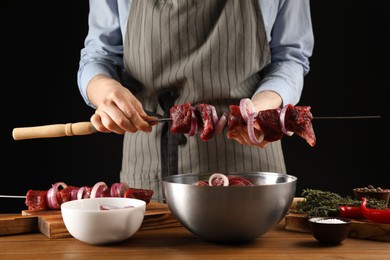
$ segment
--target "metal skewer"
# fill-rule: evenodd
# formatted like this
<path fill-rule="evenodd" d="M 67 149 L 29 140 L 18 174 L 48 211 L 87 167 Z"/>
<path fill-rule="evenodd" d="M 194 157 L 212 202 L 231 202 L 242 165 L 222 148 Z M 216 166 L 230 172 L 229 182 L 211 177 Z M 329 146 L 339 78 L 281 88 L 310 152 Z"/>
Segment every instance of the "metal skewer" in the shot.
<path fill-rule="evenodd" d="M 11 195 L 0 195 L 0 198 L 17 198 L 24 199 L 27 197 L 25 196 Z"/>
<path fill-rule="evenodd" d="M 379 115 L 373 115 L 371 116 L 314 116 L 313 119 L 377 119 L 382 117 Z"/>

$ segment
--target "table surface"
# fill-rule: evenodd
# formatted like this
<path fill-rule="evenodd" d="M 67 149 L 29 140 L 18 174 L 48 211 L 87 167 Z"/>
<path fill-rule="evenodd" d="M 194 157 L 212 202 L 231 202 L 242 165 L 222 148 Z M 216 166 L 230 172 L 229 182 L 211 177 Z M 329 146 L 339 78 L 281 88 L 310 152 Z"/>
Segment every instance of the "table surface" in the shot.
<path fill-rule="evenodd" d="M 390 259 L 390 243 L 349 238 L 336 246 L 326 246 L 319 243 L 311 234 L 285 230 L 285 224 L 283 219 L 281 222 L 265 234 L 248 243 L 242 244 L 217 244 L 205 241 L 200 239 L 182 227 L 174 227 L 139 231 L 132 237 L 125 241 L 108 245 L 90 245 L 72 238 L 49 239 L 41 233 L 23 234 L 4 236 L 0 236 L 0 259 L 105 259 L 121 259 L 125 258 L 144 259 L 245 259 L 377 259 Z"/>

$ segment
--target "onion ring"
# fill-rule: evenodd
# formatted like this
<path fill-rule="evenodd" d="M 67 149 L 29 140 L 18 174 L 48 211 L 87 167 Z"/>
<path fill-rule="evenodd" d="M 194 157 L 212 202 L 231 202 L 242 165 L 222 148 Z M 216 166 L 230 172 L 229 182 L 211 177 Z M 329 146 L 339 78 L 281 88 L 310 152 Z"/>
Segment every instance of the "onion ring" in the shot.
<path fill-rule="evenodd" d="M 286 135 L 288 136 L 292 136 L 294 133 L 295 132 L 289 131 L 288 132 L 285 126 L 285 117 L 288 106 L 289 105 L 285 105 L 281 110 L 279 114 L 279 118 L 282 132 Z"/>
<path fill-rule="evenodd" d="M 229 180 L 227 176 L 223 174 L 219 173 L 215 173 L 211 175 L 209 179 L 209 186 L 229 186 Z M 218 182 L 216 183 L 215 184 L 215 179 Z"/>
<path fill-rule="evenodd" d="M 215 107 L 210 105 L 211 109 L 213 124 L 214 126 L 217 125 L 218 121 L 218 117 Z"/>
<path fill-rule="evenodd" d="M 229 115 L 225 112 L 224 111 L 220 118 L 218 122 L 215 127 L 215 134 L 217 135 L 221 133 L 227 122 L 228 116 Z"/>
<path fill-rule="evenodd" d="M 79 188 L 75 188 L 71 190 L 71 200 L 77 200 L 77 195 Z"/>
<path fill-rule="evenodd" d="M 196 133 L 198 129 L 197 120 L 196 113 L 195 115 L 195 111 L 192 107 L 191 112 L 191 127 L 189 132 L 188 133 L 189 136 L 194 136 Z"/>
<path fill-rule="evenodd" d="M 80 187 L 77 193 L 77 199 L 79 200 L 84 198 L 84 195 L 86 188 L 85 186 L 81 187 Z"/>
<path fill-rule="evenodd" d="M 264 139 L 264 134 L 262 133 L 259 138 L 256 138 L 254 130 L 254 121 L 255 113 L 250 113 L 248 116 L 248 120 L 247 125 L 248 135 L 252 144 L 257 145 L 261 144 Z"/>
<path fill-rule="evenodd" d="M 93 187 L 91 191 L 91 193 L 90 197 L 92 198 L 107 197 L 109 191 L 108 187 L 105 182 L 97 182 Z"/>
<path fill-rule="evenodd" d="M 129 185 L 128 184 L 124 182 L 119 182 L 121 183 L 115 183 L 111 185 L 110 193 L 111 197 L 123 197 L 126 191 L 129 187 Z"/>
<path fill-rule="evenodd" d="M 240 100 L 239 108 L 240 108 L 241 115 L 244 121 L 247 122 L 248 120 L 248 110 L 250 114 L 251 113 L 255 113 L 255 108 L 253 102 L 248 98 L 244 98 Z M 249 104 L 249 108 L 248 106 Z"/>
<path fill-rule="evenodd" d="M 48 207 L 52 209 L 59 209 L 60 207 L 60 201 L 58 201 L 57 194 L 59 190 L 60 187 L 64 188 L 68 187 L 66 186 L 68 185 L 63 182 L 57 182 L 51 186 L 53 187 L 49 189 L 47 195 L 47 199 Z"/>

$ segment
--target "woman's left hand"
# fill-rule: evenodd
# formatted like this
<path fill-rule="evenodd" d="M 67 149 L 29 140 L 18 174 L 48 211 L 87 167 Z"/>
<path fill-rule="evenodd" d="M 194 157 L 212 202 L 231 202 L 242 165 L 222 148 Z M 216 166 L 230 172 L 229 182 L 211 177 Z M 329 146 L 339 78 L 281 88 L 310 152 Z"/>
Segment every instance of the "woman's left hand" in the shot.
<path fill-rule="evenodd" d="M 256 113 L 262 110 L 279 108 L 282 104 L 282 100 L 280 96 L 276 92 L 270 91 L 264 91 L 259 93 L 252 97 L 252 102 L 254 106 Z M 255 145 L 251 140 L 250 140 L 247 127 L 246 125 L 242 125 L 235 128 L 235 129 L 228 132 L 227 136 L 229 139 L 233 139 L 240 143 L 240 144 L 265 148 L 268 142 L 264 140 Z M 256 139 L 259 139 L 263 134 L 260 127 L 257 122 L 254 122 L 254 132 Z"/>
<path fill-rule="evenodd" d="M 232 139 L 238 142 L 243 145 L 254 146 L 262 148 L 265 148 L 268 142 L 264 140 L 257 144 L 252 143 L 252 142 L 249 137 L 247 127 L 246 125 L 242 125 L 235 128 L 235 129 L 228 132 L 227 137 L 228 139 Z M 257 123 L 254 130 L 255 135 L 258 140 L 263 133 Z"/>

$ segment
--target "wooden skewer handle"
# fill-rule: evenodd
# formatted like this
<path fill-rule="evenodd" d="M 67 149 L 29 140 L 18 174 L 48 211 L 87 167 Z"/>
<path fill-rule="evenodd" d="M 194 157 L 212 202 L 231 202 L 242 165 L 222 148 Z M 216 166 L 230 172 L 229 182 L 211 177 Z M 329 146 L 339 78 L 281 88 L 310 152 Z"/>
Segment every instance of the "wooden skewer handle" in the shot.
<path fill-rule="evenodd" d="M 48 138 L 68 136 L 82 135 L 86 135 L 96 133 L 96 131 L 91 122 L 80 122 L 76 123 L 58 124 L 40 126 L 28 127 L 14 128 L 12 134 L 14 140 L 19 140 L 39 138 Z"/>

